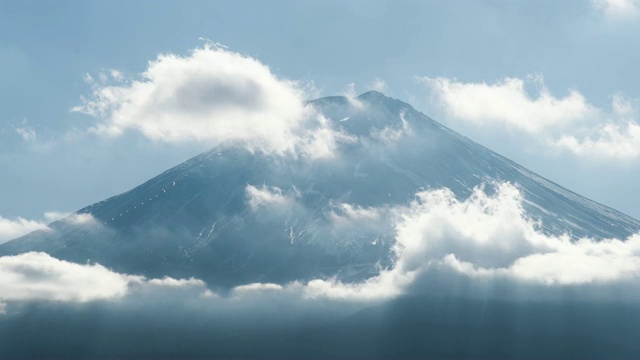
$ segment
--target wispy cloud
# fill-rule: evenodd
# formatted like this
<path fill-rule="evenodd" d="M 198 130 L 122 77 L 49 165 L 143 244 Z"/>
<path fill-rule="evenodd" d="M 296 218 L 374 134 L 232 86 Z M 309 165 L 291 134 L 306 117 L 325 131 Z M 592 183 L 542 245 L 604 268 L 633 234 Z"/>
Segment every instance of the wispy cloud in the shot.
<path fill-rule="evenodd" d="M 612 96 L 611 110 L 607 111 L 592 104 L 578 90 L 569 90 L 568 94 L 562 97 L 555 96 L 546 88 L 543 78 L 539 75 L 523 78 L 507 78 L 491 83 L 462 82 L 454 79 L 442 78 L 420 78 L 430 89 L 433 101 L 452 120 L 495 131 L 510 130 L 519 131 L 516 135 L 534 142 L 538 147 L 549 148 L 567 151 L 577 156 L 599 159 L 613 159 L 626 160 L 640 158 L 640 126 L 636 120 L 638 101 L 628 98 L 623 94 L 617 93 Z"/>
<path fill-rule="evenodd" d="M 607 19 L 615 21 L 623 20 L 638 19 L 640 16 L 640 1 L 636 0 L 591 0 L 591 4 L 596 10 L 601 12 Z"/>
<path fill-rule="evenodd" d="M 45 222 L 34 220 L 30 220 L 20 217 L 13 219 L 4 218 L 0 216 L 0 243 L 2 243 L 19 237 L 27 234 L 33 231 L 39 230 L 43 230 L 47 231 L 50 230 Z"/>

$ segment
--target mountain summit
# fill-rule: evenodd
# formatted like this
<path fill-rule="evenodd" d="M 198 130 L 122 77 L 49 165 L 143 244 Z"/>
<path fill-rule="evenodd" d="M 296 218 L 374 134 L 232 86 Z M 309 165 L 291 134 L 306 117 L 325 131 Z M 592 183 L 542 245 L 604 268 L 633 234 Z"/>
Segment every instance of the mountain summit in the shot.
<path fill-rule="evenodd" d="M 354 280 L 366 278 L 391 261 L 390 251 L 394 241 L 393 221 L 380 221 L 378 226 L 363 228 L 333 226 L 343 215 L 369 217 L 368 209 L 410 203 L 420 189 L 449 188 L 459 200 L 469 197 L 475 187 L 502 180 L 517 185 L 524 198 L 523 207 L 545 234 L 567 234 L 575 238 L 624 238 L 640 230 L 640 221 L 578 195 L 443 126 L 405 103 L 372 91 L 353 98 L 334 96 L 309 102 L 329 120 L 333 129 L 353 140 L 343 145 L 333 159 L 312 161 L 304 158 L 270 155 L 231 144 L 222 144 L 179 165 L 124 193 L 84 208 L 68 218 L 50 224 L 51 231 L 38 231 L 0 245 L 0 256 L 41 250 L 61 259 L 83 263 L 87 261 L 98 262 L 117 271 L 152 276 L 199 277 L 214 287 L 223 288 L 254 282 L 284 282 L 324 277 Z"/>

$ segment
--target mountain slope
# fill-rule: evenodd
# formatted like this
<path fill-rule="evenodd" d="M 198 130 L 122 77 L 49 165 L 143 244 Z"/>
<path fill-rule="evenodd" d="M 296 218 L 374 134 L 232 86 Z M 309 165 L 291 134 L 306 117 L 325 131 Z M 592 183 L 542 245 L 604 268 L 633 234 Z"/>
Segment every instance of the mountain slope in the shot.
<path fill-rule="evenodd" d="M 312 101 L 313 105 L 333 122 L 333 127 L 358 140 L 342 145 L 335 159 L 311 161 L 303 158 L 268 155 L 231 144 L 222 144 L 171 169 L 127 192 L 79 210 L 79 214 L 91 214 L 97 221 L 82 223 L 64 220 L 50 224 L 53 231 L 32 233 L 0 246 L 0 256 L 30 251 L 45 251 L 59 258 L 78 262 L 95 261 L 120 271 L 151 276 L 198 277 L 220 288 L 254 282 L 281 282 L 331 276 L 349 280 L 366 278 L 391 261 L 389 249 L 395 239 L 392 222 L 369 229 L 336 228 L 331 219 L 344 203 L 362 207 L 387 206 L 409 203 L 419 189 L 448 187 L 461 199 L 468 197 L 475 186 L 494 181 L 508 181 L 519 185 L 525 199 L 525 208 L 532 217 L 541 221 L 542 231 L 549 234 L 570 233 L 572 237 L 624 238 L 640 230 L 640 222 L 614 210 L 573 193 L 443 126 L 404 103 L 375 92 L 368 92 L 354 100 L 341 97 L 330 97 Z M 279 207 L 266 207 L 252 201 L 252 192 L 268 200 L 282 203 Z"/>

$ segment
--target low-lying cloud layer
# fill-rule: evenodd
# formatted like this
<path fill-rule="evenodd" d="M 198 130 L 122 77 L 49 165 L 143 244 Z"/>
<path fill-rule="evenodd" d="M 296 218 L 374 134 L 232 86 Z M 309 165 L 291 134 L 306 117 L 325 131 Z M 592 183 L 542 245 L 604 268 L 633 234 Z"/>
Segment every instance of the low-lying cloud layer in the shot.
<path fill-rule="evenodd" d="M 204 294 L 206 287 L 202 281 L 194 279 L 177 279 L 169 278 L 148 280 L 141 276 L 116 273 L 99 264 L 78 264 L 54 258 L 45 253 L 37 252 L 31 252 L 13 256 L 0 257 L 0 281 L 3 285 L 0 289 L 0 304 L 11 302 L 21 302 L 46 301 L 80 303 L 95 301 L 120 299 L 141 287 L 167 287 L 171 288 L 190 287 L 199 287 Z"/>
<path fill-rule="evenodd" d="M 573 242 L 569 235 L 553 236 L 544 234 L 538 222 L 528 217 L 523 208 L 523 198 L 518 188 L 508 183 L 496 184 L 493 192 L 477 187 L 468 199 L 461 201 L 448 189 L 418 192 L 410 205 L 391 208 L 365 208 L 344 203 L 328 216 L 337 227 L 353 222 L 362 227 L 372 226 L 381 221 L 381 215 L 396 222 L 396 242 L 392 249 L 395 261 L 391 267 L 382 269 L 379 274 L 360 283 L 344 283 L 334 279 L 316 279 L 305 284 L 297 283 L 289 284 L 286 288 L 300 290 L 305 297 L 360 301 L 381 300 L 397 297 L 407 292 L 421 276 L 447 270 L 475 279 L 507 281 L 517 284 L 536 286 L 574 286 L 589 285 L 604 286 L 617 283 L 630 283 L 640 277 L 640 236 L 635 235 L 627 239 L 610 239 L 599 241 L 583 238 Z"/>
<path fill-rule="evenodd" d="M 388 300 L 416 290 L 421 278 L 454 273 L 474 281 L 502 281 L 515 285 L 553 287 L 607 286 L 621 284 L 633 285 L 640 275 L 640 234 L 626 239 L 609 239 L 598 241 L 587 238 L 572 240 L 569 235 L 554 236 L 543 233 L 539 222 L 528 217 L 523 208 L 523 196 L 517 187 L 507 182 L 474 189 L 472 195 L 461 201 L 447 188 L 419 192 L 410 204 L 386 207 L 364 207 L 352 204 L 337 204 L 334 210 L 326 214 L 329 223 L 336 228 L 354 227 L 376 229 L 381 222 L 392 222 L 395 227 L 395 243 L 392 248 L 393 262 L 389 267 L 381 267 L 379 273 L 361 282 L 343 282 L 334 278 L 315 279 L 307 282 L 296 281 L 286 284 L 250 283 L 231 290 L 233 298 L 262 296 L 275 291 L 302 301 L 323 299 L 362 302 Z M 197 296 L 219 298 L 199 280 L 154 279 L 147 280 L 139 276 L 115 273 L 97 264 L 75 264 L 59 260 L 43 253 L 29 253 L 0 259 L 0 278 L 5 285 L 0 291 L 0 302 L 39 300 L 49 300 L 78 302 L 121 298 L 139 286 L 190 287 L 200 289 Z M 294 190 L 289 194 L 276 187 L 246 185 L 247 200 L 254 210 L 299 206 Z"/>

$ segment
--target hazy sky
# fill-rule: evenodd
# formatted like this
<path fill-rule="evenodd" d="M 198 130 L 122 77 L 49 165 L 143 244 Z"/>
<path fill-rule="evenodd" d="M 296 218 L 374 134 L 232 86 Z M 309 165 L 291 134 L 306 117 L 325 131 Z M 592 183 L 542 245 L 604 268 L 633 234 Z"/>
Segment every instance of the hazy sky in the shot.
<path fill-rule="evenodd" d="M 374 88 L 407 102 L 428 115 L 467 136 L 578 193 L 640 218 L 640 129 L 638 113 L 640 101 L 640 2 L 636 0 L 505 1 L 187 1 L 0 1 L 0 218 L 43 221 L 46 212 L 71 211 L 127 190 L 182 161 L 215 145 L 215 141 L 167 142 L 130 132 L 118 137 L 107 137 L 93 131 L 99 119 L 73 110 L 107 81 L 125 82 L 138 78 L 161 53 L 188 56 L 192 50 L 213 41 L 224 45 L 231 51 L 258 59 L 281 78 L 298 81 L 308 97 L 360 93 Z"/>

